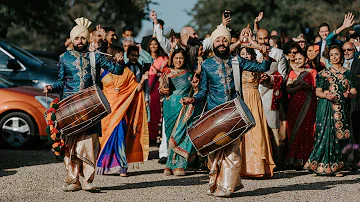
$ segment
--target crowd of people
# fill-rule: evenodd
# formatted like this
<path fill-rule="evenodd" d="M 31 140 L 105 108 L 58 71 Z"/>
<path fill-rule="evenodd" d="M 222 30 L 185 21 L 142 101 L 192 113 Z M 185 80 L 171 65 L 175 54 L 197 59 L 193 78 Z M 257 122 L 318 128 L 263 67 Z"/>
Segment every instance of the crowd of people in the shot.
<path fill-rule="evenodd" d="M 69 38 L 60 49 L 59 77 L 56 83 L 45 87 L 43 91 L 60 93 L 62 99 L 92 85 L 93 81 L 100 86 L 110 104 L 112 111 L 101 123 L 75 136 L 61 138 L 64 143 L 62 148 L 67 175 L 63 191 L 91 190 L 95 189 L 93 182 L 95 174 L 116 174 L 125 177 L 130 163 L 147 161 L 150 142 L 159 143 L 159 163 L 165 164 L 164 175 L 184 176 L 188 167 L 207 167 L 210 177 L 208 194 L 223 197 L 229 196 L 235 191 L 242 188 L 240 177 L 253 178 L 271 178 L 275 170 L 294 169 L 301 170 L 306 169 L 319 175 L 343 176 L 342 170 L 354 170 L 354 162 L 348 162 L 342 151 L 348 143 L 360 143 L 360 127 L 356 124 L 360 119 L 360 99 L 357 95 L 360 85 L 359 37 L 352 27 L 354 23 L 354 16 L 351 12 L 345 15 L 342 26 L 330 32 L 330 27 L 326 22 L 319 26 L 319 35 L 314 41 L 303 33 L 285 42 L 275 31 L 270 32 L 259 25 L 263 17 L 262 11 L 255 19 L 253 29 L 247 27 L 239 32 L 229 29 L 231 18 L 229 10 L 221 14 L 221 24 L 210 34 L 201 40 L 193 27 L 187 26 L 181 29 L 179 33 L 171 32 L 169 38 L 164 35 L 164 21 L 158 19 L 155 11 L 151 11 L 150 18 L 153 23 L 153 34 L 143 37 L 141 44 L 134 41 L 132 28 L 127 26 L 122 29 L 122 37 L 118 39 L 115 28 L 98 26 L 92 31 L 87 30 L 91 23 L 83 18 L 76 20 L 77 25 L 71 30 Z M 246 103 L 254 118 L 256 125 L 240 138 L 205 158 L 198 155 L 187 133 L 187 127 L 197 120 L 201 114 L 229 101 L 240 98 Z M 338 35 L 347 28 L 346 41 L 337 40 Z M 96 66 L 95 81 L 91 76 L 91 59 Z M 80 175 L 85 177 L 85 183 L 81 184 L 79 180 Z M 95 53 L 93 60 L 90 53 Z"/>

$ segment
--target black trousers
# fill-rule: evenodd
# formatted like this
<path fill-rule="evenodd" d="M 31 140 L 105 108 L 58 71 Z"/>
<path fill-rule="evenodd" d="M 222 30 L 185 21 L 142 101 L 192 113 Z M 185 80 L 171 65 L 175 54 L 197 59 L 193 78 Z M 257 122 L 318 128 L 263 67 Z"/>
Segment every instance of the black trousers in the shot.
<path fill-rule="evenodd" d="M 352 130 L 353 140 L 356 142 L 354 143 L 360 144 L 360 111 L 353 111 L 351 114 L 351 120 Z"/>

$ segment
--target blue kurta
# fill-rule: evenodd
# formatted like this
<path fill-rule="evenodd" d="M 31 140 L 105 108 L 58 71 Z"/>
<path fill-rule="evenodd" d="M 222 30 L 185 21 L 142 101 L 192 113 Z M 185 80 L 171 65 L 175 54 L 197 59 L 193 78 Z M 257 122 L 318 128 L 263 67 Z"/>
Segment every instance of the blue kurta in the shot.
<path fill-rule="evenodd" d="M 92 76 L 91 71 L 90 58 L 89 52 L 83 53 L 77 52 L 79 51 L 69 50 L 60 56 L 59 63 L 59 71 L 58 78 L 55 84 L 52 85 L 52 92 L 62 93 L 61 99 L 62 99 L 70 95 L 93 85 Z M 105 57 L 96 51 L 95 53 L 96 71 L 96 83 L 100 84 L 99 73 L 101 68 L 118 75 L 122 74 L 124 67 L 117 63 L 115 63 Z"/>
<path fill-rule="evenodd" d="M 206 111 L 215 108 L 215 107 L 233 99 L 236 98 L 236 93 L 234 80 L 232 66 L 232 58 L 237 57 L 239 61 L 239 65 L 240 71 L 245 70 L 255 72 L 265 72 L 269 70 L 272 60 L 264 60 L 261 64 L 253 61 L 247 60 L 238 56 L 231 56 L 225 60 L 221 60 L 218 56 L 214 56 L 204 61 L 202 65 L 201 78 L 199 86 L 199 91 L 194 97 L 197 102 L 206 99 L 207 103 L 206 107 Z"/>

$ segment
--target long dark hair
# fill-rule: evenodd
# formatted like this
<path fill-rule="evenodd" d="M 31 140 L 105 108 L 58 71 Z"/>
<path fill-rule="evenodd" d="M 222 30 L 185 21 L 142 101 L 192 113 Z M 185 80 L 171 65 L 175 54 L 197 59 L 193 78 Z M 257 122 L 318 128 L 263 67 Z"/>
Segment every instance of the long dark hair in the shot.
<path fill-rule="evenodd" d="M 175 55 L 179 53 L 181 53 L 184 57 L 184 64 L 182 69 L 188 69 L 190 71 L 187 64 L 188 64 L 187 61 L 188 60 L 187 57 L 186 51 L 181 48 L 177 48 L 179 49 L 175 49 L 171 56 L 170 61 L 170 67 L 173 68 L 174 68 L 173 61 Z"/>
<path fill-rule="evenodd" d="M 324 69 L 324 67 L 320 61 L 320 52 L 315 58 L 311 60 L 312 59 L 308 58 L 308 62 L 307 64 L 312 68 L 317 70 L 317 72 L 319 72 Z M 306 44 L 305 52 L 307 56 L 307 52 L 309 48 L 309 47 L 317 45 L 315 44 L 308 44 L 307 46 Z"/>
<path fill-rule="evenodd" d="M 190 37 L 188 41 L 187 48 L 186 46 L 186 50 L 188 57 L 188 64 L 189 70 L 192 74 L 194 71 L 197 67 L 198 59 L 198 52 L 201 46 L 203 46 L 200 40 L 199 39 Z"/>
<path fill-rule="evenodd" d="M 158 48 L 156 52 L 155 52 L 157 56 L 157 57 L 162 56 L 167 56 L 167 55 L 156 38 L 152 38 L 149 42 L 149 46 L 147 48 L 148 51 L 151 55 L 150 46 L 151 42 L 154 41 L 158 44 Z"/>

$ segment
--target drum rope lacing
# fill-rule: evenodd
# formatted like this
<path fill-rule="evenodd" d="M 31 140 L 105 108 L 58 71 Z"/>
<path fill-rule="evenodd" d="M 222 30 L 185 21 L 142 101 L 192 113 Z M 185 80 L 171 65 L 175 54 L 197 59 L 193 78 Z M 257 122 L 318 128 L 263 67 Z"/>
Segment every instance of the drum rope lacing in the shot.
<path fill-rule="evenodd" d="M 79 131 L 83 130 L 83 129 L 88 127 L 88 126 L 92 124 L 93 121 L 91 120 L 87 120 L 89 121 L 85 121 L 84 123 L 88 123 L 87 124 L 80 128 L 70 133 L 66 134 L 66 136 L 70 136 L 71 134 L 76 133 Z M 66 130 L 76 127 L 77 126 L 73 126 L 69 127 L 66 127 L 62 129 L 60 129 L 61 134 L 63 134 L 64 133 L 65 128 Z M 107 112 L 103 112 L 99 114 L 95 116 L 94 115 L 95 119 L 98 117 L 100 117 L 105 113 Z"/>
<path fill-rule="evenodd" d="M 232 112 L 227 115 L 224 119 L 220 121 L 208 128 L 197 136 L 198 137 L 196 137 L 192 140 L 196 140 L 196 139 L 201 137 L 207 133 L 221 124 L 227 121 L 228 121 L 227 118 L 232 115 L 235 111 L 234 109 Z M 236 126 L 238 125 L 236 124 L 240 123 L 238 122 L 242 120 L 242 117 L 241 116 L 237 116 L 234 118 L 241 118 L 234 126 L 230 131 Z M 230 107 L 230 109 L 232 108 L 236 108 L 234 107 Z"/>

